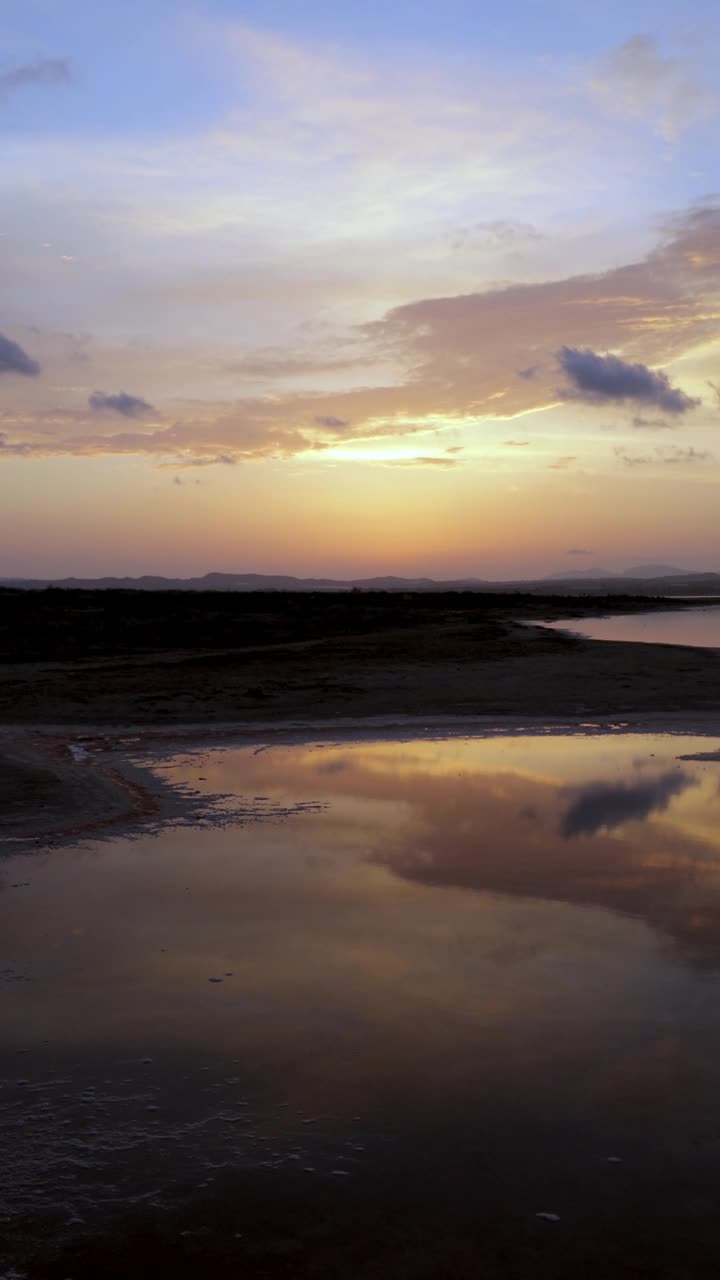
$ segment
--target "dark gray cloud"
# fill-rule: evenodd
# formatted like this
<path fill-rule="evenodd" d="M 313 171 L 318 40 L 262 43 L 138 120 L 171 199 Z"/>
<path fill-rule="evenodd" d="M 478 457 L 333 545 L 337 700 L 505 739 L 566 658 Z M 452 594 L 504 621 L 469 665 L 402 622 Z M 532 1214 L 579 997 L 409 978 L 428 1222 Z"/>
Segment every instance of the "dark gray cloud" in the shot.
<path fill-rule="evenodd" d="M 237 458 L 229 454 L 218 454 L 220 455 L 202 456 L 190 456 L 184 459 L 180 462 L 176 461 L 168 465 L 185 469 L 193 469 L 214 466 L 218 465 L 223 466 L 235 466 L 237 463 Z"/>
<path fill-rule="evenodd" d="M 518 370 L 517 373 L 519 377 L 525 380 L 530 380 L 534 378 L 540 369 L 540 365 L 532 365 Z"/>
<path fill-rule="evenodd" d="M 89 397 L 88 402 L 91 409 L 98 411 L 111 411 L 129 418 L 138 418 L 154 411 L 153 406 L 141 398 L 131 395 L 122 391 L 115 394 L 109 394 L 99 391 L 94 391 Z"/>
<path fill-rule="evenodd" d="M 599 782 L 575 789 L 571 793 L 572 801 L 561 822 L 561 831 L 566 838 L 582 835 L 593 835 L 602 830 L 611 830 L 626 822 L 645 820 L 651 813 L 666 810 L 672 798 L 697 784 L 690 774 L 675 768 L 655 778 L 626 783 Z"/>
<path fill-rule="evenodd" d="M 659 461 L 658 456 L 651 454 L 631 454 L 621 447 L 616 447 L 614 453 L 618 460 L 629 466 L 647 465 Z"/>
<path fill-rule="evenodd" d="M 39 84 L 67 84 L 71 82 L 72 78 L 70 67 L 67 61 L 63 59 L 42 59 L 32 63 L 19 66 L 0 72 L 0 96 L 14 91 L 28 85 Z"/>
<path fill-rule="evenodd" d="M 671 385 L 666 374 L 655 372 L 642 363 L 629 363 L 613 355 L 602 356 L 588 348 L 582 349 L 563 346 L 557 354 L 559 362 L 570 384 L 569 388 L 562 389 L 561 393 L 567 398 L 576 398 L 592 403 L 638 401 L 654 405 L 663 411 L 672 414 L 682 414 L 697 406 L 700 402 Z"/>
<path fill-rule="evenodd" d="M 349 421 L 332 415 L 317 415 L 314 420 L 317 425 L 332 430 L 342 430 L 346 428 L 350 425 Z"/>
<path fill-rule="evenodd" d="M 715 457 L 710 451 L 698 450 L 691 446 L 684 448 L 678 447 L 668 448 L 656 447 L 652 454 L 631 454 L 621 447 L 616 447 L 614 452 L 618 460 L 629 466 L 636 466 L 654 464 L 679 465 L 710 461 Z"/>
<path fill-rule="evenodd" d="M 0 373 L 14 373 L 29 377 L 36 377 L 40 372 L 40 365 L 33 359 L 15 342 L 0 334 Z"/>
<path fill-rule="evenodd" d="M 682 464 L 713 460 L 714 456 L 710 451 L 698 450 L 691 446 L 686 448 L 677 448 L 665 451 L 662 461 L 666 464 Z"/>
<path fill-rule="evenodd" d="M 647 418 L 641 415 L 635 415 L 632 420 L 632 424 L 635 428 L 652 430 L 657 429 L 672 429 L 672 424 L 661 418 Z"/>
<path fill-rule="evenodd" d="M 572 548 L 567 551 L 567 555 L 574 556 L 587 556 L 591 554 L 590 550 L 583 548 Z"/>
<path fill-rule="evenodd" d="M 29 456 L 33 453 L 32 445 L 26 442 L 8 442 L 7 437 L 5 433 L 0 433 L 0 454 L 4 454 L 8 456 Z"/>

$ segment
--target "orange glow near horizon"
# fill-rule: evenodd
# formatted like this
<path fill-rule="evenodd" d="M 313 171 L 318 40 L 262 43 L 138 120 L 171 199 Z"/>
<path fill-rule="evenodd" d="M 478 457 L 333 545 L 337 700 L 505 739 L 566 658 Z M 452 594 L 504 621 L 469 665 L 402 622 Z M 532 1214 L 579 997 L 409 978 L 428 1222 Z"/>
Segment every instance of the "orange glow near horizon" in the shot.
<path fill-rule="evenodd" d="M 692 567 L 709 567 L 702 554 L 715 538 L 711 480 L 698 480 L 682 512 L 683 540 L 669 541 L 665 510 L 678 504 L 671 467 L 640 482 L 634 472 L 586 475 L 543 469 L 503 475 L 469 467 L 436 472 L 434 468 L 388 467 L 366 463 L 258 464 L 183 472 L 180 478 L 135 459 L 51 459 L 31 463 L 21 458 L 4 464 L 16 480 L 0 515 L 0 533 L 6 553 L 6 576 L 49 576 L 159 573 L 170 576 L 190 576 L 210 571 L 356 577 L 376 575 L 503 578 L 577 569 L 596 563 L 612 565 L 661 557 Z M 35 498 L 31 507 L 26 500 L 31 468 Z M 567 557 L 575 547 L 587 552 L 580 560 Z M 59 544 L 52 532 L 60 523 L 64 531 Z"/>

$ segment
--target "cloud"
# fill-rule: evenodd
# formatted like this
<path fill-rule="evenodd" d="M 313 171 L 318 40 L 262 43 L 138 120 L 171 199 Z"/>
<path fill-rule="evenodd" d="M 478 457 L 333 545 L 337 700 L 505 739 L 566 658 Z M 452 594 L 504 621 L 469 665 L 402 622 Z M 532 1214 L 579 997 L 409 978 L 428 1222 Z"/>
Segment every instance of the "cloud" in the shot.
<path fill-rule="evenodd" d="M 652 455 L 647 455 L 631 454 L 621 447 L 617 447 L 614 451 L 616 457 L 628 466 L 646 465 L 659 460 Z"/>
<path fill-rule="evenodd" d="M 350 425 L 349 421 L 332 415 L 316 415 L 314 419 L 315 423 L 320 426 L 330 430 L 343 430 Z"/>
<path fill-rule="evenodd" d="M 456 457 L 424 455 L 402 458 L 386 459 L 382 461 L 384 466 L 415 467 L 437 467 L 444 468 L 456 466 L 461 460 Z"/>
<path fill-rule="evenodd" d="M 593 554 L 588 549 L 582 548 L 570 548 L 566 554 L 570 556 L 587 556 Z"/>
<path fill-rule="evenodd" d="M 28 85 L 68 84 L 73 80 L 69 63 L 63 59 L 41 59 L 31 64 L 27 64 L 15 67 L 0 73 L 0 96 L 13 92 Z"/>
<path fill-rule="evenodd" d="M 115 394 L 106 394 L 100 391 L 95 391 L 89 396 L 88 401 L 90 408 L 97 411 L 111 411 L 129 418 L 138 418 L 154 411 L 153 406 L 141 398 L 130 395 L 122 391 Z"/>
<path fill-rule="evenodd" d="M 313 351 L 289 352 L 274 348 L 247 353 L 224 363 L 224 371 L 248 380 L 271 379 L 281 380 L 326 373 L 340 372 L 356 368 L 368 367 L 375 362 L 375 356 L 346 346 L 339 348 L 337 354 Z M 192 300 L 197 302 L 199 293 L 197 289 L 191 292 Z M 228 285 L 228 272 L 223 272 L 223 281 Z M 182 293 L 181 287 L 175 287 L 175 295 Z"/>
<path fill-rule="evenodd" d="M 652 454 L 633 454 L 618 446 L 614 451 L 616 457 L 626 465 L 632 467 L 651 464 L 684 465 L 713 460 L 714 456 L 711 452 L 697 449 L 691 446 L 683 448 L 677 446 L 670 448 L 656 447 Z"/>
<path fill-rule="evenodd" d="M 525 380 L 530 380 L 535 377 L 539 370 L 539 365 L 531 365 L 517 371 L 517 376 Z"/>
<path fill-rule="evenodd" d="M 0 433 L 0 454 L 3 453 L 8 456 L 30 456 L 33 452 L 33 446 L 25 442 L 8 442 L 7 437 L 4 433 Z"/>
<path fill-rule="evenodd" d="M 666 810 L 673 798 L 697 783 L 689 774 L 680 770 L 671 770 L 655 778 L 628 783 L 598 782 L 571 791 L 572 801 L 561 822 L 561 832 L 567 838 L 582 835 L 592 835 L 602 830 L 611 830 L 629 821 L 645 820 L 651 813 Z"/>
<path fill-rule="evenodd" d="M 213 456 L 187 456 L 181 460 L 174 460 L 167 464 L 161 464 L 185 470 L 219 465 L 224 466 L 233 466 L 237 464 L 237 460 L 234 456 L 226 454 L 221 454 Z M 180 483 L 179 477 L 176 477 L 176 483 Z"/>
<path fill-rule="evenodd" d="M 134 433 L 99 431 L 97 417 L 49 409 L 0 415 L 8 441 L 26 445 L 39 455 L 140 452 L 160 458 L 227 454 L 240 459 L 282 457 L 328 447 L 328 428 L 320 419 L 348 422 L 342 431 L 343 442 L 406 436 L 438 428 L 438 419 L 461 420 L 477 431 L 485 420 L 506 419 L 573 400 L 558 395 L 555 352 L 566 347 L 575 373 L 593 402 L 622 405 L 629 390 L 635 397 L 626 401 L 635 410 L 649 406 L 677 419 L 695 402 L 652 368 L 716 340 L 720 310 L 720 207 L 699 206 L 665 224 L 661 244 L 645 258 L 604 273 L 416 301 L 387 311 L 381 318 L 359 327 L 357 339 L 383 370 L 391 363 L 395 379 L 345 390 L 298 390 L 219 401 L 192 399 L 175 404 L 173 422 L 159 430 Z M 173 379 L 191 365 L 191 352 L 167 353 L 164 349 L 131 355 L 139 376 Z M 217 351 L 197 354 L 195 366 L 202 376 L 218 368 Z M 537 353 L 537 373 L 531 380 L 517 377 L 530 352 Z M 51 357 L 68 365 L 68 384 L 77 382 L 77 360 L 70 353 Z M 622 353 L 611 358 L 594 354 L 610 348 Z M 301 359 L 313 360 L 304 340 Z"/>
<path fill-rule="evenodd" d="M 458 229 L 452 236 L 451 245 L 453 249 L 470 249 L 496 251 L 500 249 L 514 249 L 524 243 L 544 240 L 545 236 L 531 224 L 507 219 L 493 219 L 495 220 L 480 221 Z"/>
<path fill-rule="evenodd" d="M 633 427 L 640 429 L 672 429 L 672 424 L 661 418 L 647 418 L 641 415 L 633 416 L 632 423 Z"/>
<path fill-rule="evenodd" d="M 602 356 L 587 348 L 581 349 L 563 346 L 557 354 L 560 365 L 572 385 L 567 389 L 562 389 L 561 394 L 568 398 L 579 399 L 591 404 L 636 401 L 653 404 L 670 414 L 682 414 L 700 404 L 680 389 L 672 387 L 666 374 L 654 372 L 642 363 L 629 363 L 614 355 Z"/>
<path fill-rule="evenodd" d="M 611 113 L 648 123 L 666 140 L 673 141 L 699 115 L 711 109 L 713 105 L 712 95 L 702 87 L 690 64 L 676 57 L 662 57 L 655 42 L 650 36 L 637 34 L 598 61 L 590 86 L 592 95 Z"/>
<path fill-rule="evenodd" d="M 0 334 L 0 374 L 7 373 L 14 373 L 29 377 L 37 377 L 40 372 L 40 365 L 33 359 L 14 341 Z"/>
<path fill-rule="evenodd" d="M 509 447 L 521 447 L 528 446 L 531 442 L 528 440 L 524 440 L 508 439 L 503 441 L 503 445 Z"/>
<path fill-rule="evenodd" d="M 376 759 L 369 765 L 355 759 L 337 781 L 340 794 L 378 800 L 391 795 L 407 807 L 412 819 L 369 854 L 371 860 L 404 879 L 431 889 L 453 888 L 539 900 L 591 905 L 646 920 L 661 936 L 674 939 L 687 963 L 720 964 L 720 895 L 716 886 L 714 851 L 706 839 L 694 838 L 690 828 L 670 822 L 642 823 L 640 819 L 667 806 L 667 791 L 679 795 L 693 780 L 677 781 L 678 769 L 662 771 L 631 804 L 623 795 L 619 806 L 610 795 L 591 813 L 580 814 L 580 825 L 592 827 L 599 819 L 598 831 L 585 830 L 581 849 L 573 839 L 557 838 L 569 806 L 594 788 L 581 786 L 568 797 L 568 790 L 521 774 L 473 772 L 471 787 L 465 777 L 434 774 L 420 761 L 409 760 L 401 778 Z M 611 833 L 615 824 L 637 819 L 619 840 Z M 292 781 L 298 786 L 309 765 L 296 769 Z M 610 781 L 594 786 L 617 791 Z"/>
<path fill-rule="evenodd" d="M 678 447 L 670 451 L 665 451 L 662 461 L 666 464 L 682 464 L 713 460 L 714 456 L 710 451 L 697 450 L 693 447 L 681 448 Z"/>
<path fill-rule="evenodd" d="M 603 273 L 532 284 L 521 284 L 447 297 L 426 299 L 391 309 L 382 319 L 364 326 L 364 332 L 389 358 L 406 361 L 409 372 L 407 393 L 423 385 L 429 411 L 504 418 L 561 401 L 551 373 L 558 349 L 594 354 L 599 347 L 620 349 L 624 365 L 641 360 L 646 369 L 644 380 L 636 379 L 630 387 L 642 404 L 652 403 L 678 414 L 693 406 L 690 398 L 663 381 L 664 375 L 652 376 L 646 362 L 662 363 L 716 338 L 720 307 L 720 207 L 699 206 L 667 225 L 660 245 L 644 259 Z M 517 369 L 525 369 L 528 351 L 536 353 L 533 378 L 518 378 Z M 608 403 L 608 379 L 604 380 L 601 401 Z M 490 400 L 503 390 L 503 400 Z"/>

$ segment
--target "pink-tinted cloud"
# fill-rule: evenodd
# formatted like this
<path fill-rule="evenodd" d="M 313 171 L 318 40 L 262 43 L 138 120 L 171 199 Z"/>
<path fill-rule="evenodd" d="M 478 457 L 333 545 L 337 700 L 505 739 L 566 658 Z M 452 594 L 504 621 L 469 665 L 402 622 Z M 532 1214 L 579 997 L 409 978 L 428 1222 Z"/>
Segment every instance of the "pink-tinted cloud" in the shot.
<path fill-rule="evenodd" d="M 0 419 L 7 447 L 21 446 L 26 453 L 59 454 L 139 453 L 164 458 L 231 456 L 238 459 L 278 457 L 327 448 L 339 433 L 345 441 L 413 435 L 446 416 L 482 428 L 482 419 L 507 418 L 560 402 L 556 353 L 563 348 L 590 354 L 604 378 L 605 400 L 654 403 L 668 412 L 690 405 L 690 396 L 655 368 L 715 337 L 720 316 L 720 208 L 699 207 L 669 224 L 662 244 L 645 259 L 601 274 L 422 300 L 394 308 L 377 321 L 362 326 L 359 336 L 377 360 L 388 359 L 404 369 L 404 378 L 396 383 L 334 391 L 288 392 L 219 403 L 188 402 L 164 410 L 161 424 L 129 432 L 108 430 L 100 414 L 50 410 L 17 414 L 8 409 Z M 587 392 L 587 373 L 574 368 L 576 387 Z M 532 378 L 517 375 L 531 367 L 536 371 Z M 598 350 L 621 355 L 597 356 Z"/>

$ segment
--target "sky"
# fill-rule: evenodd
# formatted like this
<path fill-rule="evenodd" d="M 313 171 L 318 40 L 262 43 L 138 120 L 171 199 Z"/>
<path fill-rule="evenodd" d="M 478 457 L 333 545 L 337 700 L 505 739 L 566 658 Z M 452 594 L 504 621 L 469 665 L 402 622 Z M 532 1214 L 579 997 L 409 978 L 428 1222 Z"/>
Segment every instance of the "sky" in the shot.
<path fill-rule="evenodd" d="M 416 0 L 338 6 L 327 1 L 143 0 L 3 0 L 0 32 L 0 577 L 231 572 L 503 578 L 654 562 L 719 571 L 720 389 L 720 13 L 716 0 L 449 0 L 439 7 Z"/>

